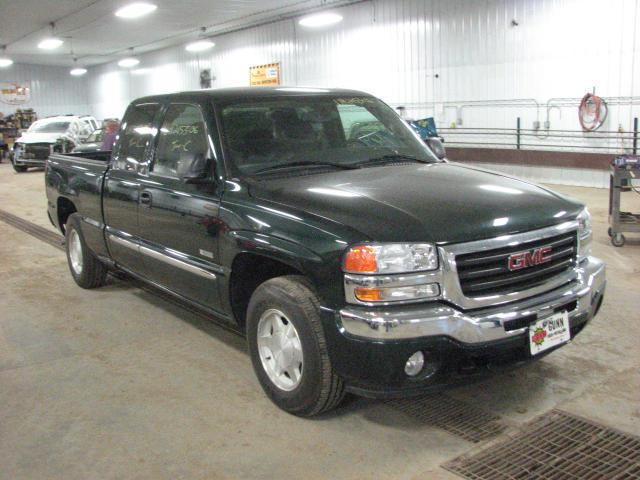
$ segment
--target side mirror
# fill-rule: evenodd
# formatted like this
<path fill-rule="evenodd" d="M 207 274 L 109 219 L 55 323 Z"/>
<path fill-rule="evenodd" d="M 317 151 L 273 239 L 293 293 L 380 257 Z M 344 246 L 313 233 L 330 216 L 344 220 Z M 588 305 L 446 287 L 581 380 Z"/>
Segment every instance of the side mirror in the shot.
<path fill-rule="evenodd" d="M 428 137 L 425 141 L 430 149 L 435 155 L 438 159 L 442 160 L 446 159 L 446 151 L 443 143 L 440 138 L 434 137 Z"/>
<path fill-rule="evenodd" d="M 186 173 L 182 176 L 183 182 L 190 184 L 209 184 L 214 182 L 214 176 L 211 168 L 213 164 L 212 159 L 205 159 L 204 155 L 198 153 L 193 159 Z"/>

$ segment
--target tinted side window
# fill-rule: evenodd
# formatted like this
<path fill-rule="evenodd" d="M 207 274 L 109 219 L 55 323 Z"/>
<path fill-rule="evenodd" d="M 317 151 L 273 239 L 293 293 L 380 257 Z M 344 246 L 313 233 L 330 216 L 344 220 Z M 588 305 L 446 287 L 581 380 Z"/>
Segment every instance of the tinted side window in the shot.
<path fill-rule="evenodd" d="M 208 156 L 208 146 L 203 116 L 198 106 L 186 104 L 171 104 L 167 110 L 159 135 L 155 160 L 152 172 L 159 175 L 179 178 L 186 174 L 194 162 L 204 162 Z"/>
<path fill-rule="evenodd" d="M 129 170 L 136 170 L 138 164 L 144 161 L 144 153 L 146 148 L 154 133 L 153 122 L 155 116 L 159 108 L 159 104 L 143 104 L 130 107 L 128 111 L 120 133 L 117 151 L 114 156 L 114 161 L 113 168 Z"/>

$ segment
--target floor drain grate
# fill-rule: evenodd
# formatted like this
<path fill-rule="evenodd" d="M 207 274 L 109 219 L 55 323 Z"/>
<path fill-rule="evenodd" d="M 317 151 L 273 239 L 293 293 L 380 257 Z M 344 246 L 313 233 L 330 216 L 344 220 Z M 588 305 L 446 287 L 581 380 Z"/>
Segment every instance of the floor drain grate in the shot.
<path fill-rule="evenodd" d="M 63 245 L 64 237 L 57 233 L 35 224 L 3 210 L 0 210 L 0 220 L 34 237 L 59 249 L 64 250 Z"/>
<path fill-rule="evenodd" d="M 476 408 L 469 404 L 442 394 L 413 398 L 388 400 L 387 404 L 419 421 L 445 430 L 466 440 L 476 443 L 498 435 L 506 428 L 500 421 L 500 417 Z"/>
<path fill-rule="evenodd" d="M 494 443 L 476 454 L 459 457 L 443 465 L 444 468 L 465 478 L 476 480 L 523 480 L 528 479 L 579 480 L 595 479 L 602 480 L 625 479 L 640 479 L 640 439 L 558 410 L 554 410 L 531 423 L 526 430 L 498 443 Z"/>

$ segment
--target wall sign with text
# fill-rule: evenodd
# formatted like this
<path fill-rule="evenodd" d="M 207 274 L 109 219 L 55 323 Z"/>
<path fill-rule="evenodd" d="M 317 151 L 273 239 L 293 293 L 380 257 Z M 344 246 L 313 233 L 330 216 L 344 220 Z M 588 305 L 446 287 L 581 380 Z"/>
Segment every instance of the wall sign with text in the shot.
<path fill-rule="evenodd" d="M 280 85 L 280 63 L 271 63 L 266 65 L 252 66 L 250 68 L 250 86 L 263 86 Z"/>
<path fill-rule="evenodd" d="M 9 82 L 0 82 L 0 102 L 2 102 L 11 105 L 20 105 L 30 101 L 30 87 L 22 86 L 18 84 Z"/>

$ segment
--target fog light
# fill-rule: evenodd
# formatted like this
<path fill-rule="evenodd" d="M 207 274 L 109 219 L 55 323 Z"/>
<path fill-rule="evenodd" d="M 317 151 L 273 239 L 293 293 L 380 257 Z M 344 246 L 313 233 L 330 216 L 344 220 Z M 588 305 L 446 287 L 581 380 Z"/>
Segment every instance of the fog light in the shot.
<path fill-rule="evenodd" d="M 417 351 L 408 359 L 405 365 L 405 373 L 410 376 L 414 376 L 418 375 L 421 371 L 424 365 L 424 356 L 421 351 Z"/>

